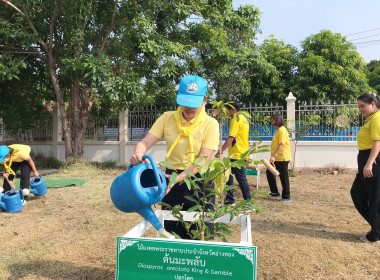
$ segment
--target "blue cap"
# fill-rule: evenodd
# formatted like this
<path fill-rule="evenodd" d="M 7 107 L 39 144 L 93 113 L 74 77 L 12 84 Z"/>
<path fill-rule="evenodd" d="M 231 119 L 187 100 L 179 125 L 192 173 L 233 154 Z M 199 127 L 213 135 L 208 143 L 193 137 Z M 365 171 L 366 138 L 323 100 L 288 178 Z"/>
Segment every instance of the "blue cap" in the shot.
<path fill-rule="evenodd" d="M 201 106 L 205 97 L 207 93 L 207 82 L 202 78 L 198 76 L 194 75 L 189 75 L 182 78 L 180 82 L 177 97 L 177 104 L 183 106 L 197 108 Z"/>
<path fill-rule="evenodd" d="M 10 150 L 6 145 L 2 145 L 1 147 L 0 145 L 0 161 L 1 163 L 8 154 L 9 154 Z"/>

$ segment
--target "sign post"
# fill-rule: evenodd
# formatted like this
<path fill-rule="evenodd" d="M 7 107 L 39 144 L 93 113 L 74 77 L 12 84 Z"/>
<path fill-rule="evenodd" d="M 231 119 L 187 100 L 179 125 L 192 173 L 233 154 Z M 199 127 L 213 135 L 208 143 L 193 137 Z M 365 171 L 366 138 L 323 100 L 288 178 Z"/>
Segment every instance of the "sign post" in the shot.
<path fill-rule="evenodd" d="M 118 237 L 117 242 L 117 259 L 116 280 L 126 279 L 153 280 L 199 280 L 210 279 L 214 280 L 237 279 L 252 280 L 256 279 L 257 248 L 251 245 L 250 220 L 249 216 L 241 215 L 230 222 L 235 223 L 250 223 L 241 225 L 242 231 L 241 235 L 244 240 L 240 243 L 227 243 L 206 241 L 156 238 L 149 238 L 139 237 L 151 226 L 148 222 L 143 221 L 128 233 L 122 237 Z"/>

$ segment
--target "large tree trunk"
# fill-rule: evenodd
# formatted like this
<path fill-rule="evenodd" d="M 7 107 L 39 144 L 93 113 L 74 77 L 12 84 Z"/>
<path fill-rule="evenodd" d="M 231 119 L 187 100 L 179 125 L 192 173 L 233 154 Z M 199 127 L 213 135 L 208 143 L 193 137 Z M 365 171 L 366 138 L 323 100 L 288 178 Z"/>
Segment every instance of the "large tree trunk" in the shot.
<path fill-rule="evenodd" d="M 73 80 L 70 90 L 69 109 L 66 113 L 62 91 L 57 78 L 54 59 L 50 52 L 48 54 L 48 64 L 50 75 L 61 115 L 61 119 L 64 139 L 65 143 L 65 158 L 73 157 L 74 158 L 83 158 L 84 152 L 84 143 L 89 114 L 94 100 L 90 99 L 90 94 L 91 90 L 88 88 L 82 89 L 78 80 Z"/>
<path fill-rule="evenodd" d="M 55 94 L 58 106 L 60 111 L 63 133 L 65 144 L 65 159 L 73 155 L 73 149 L 71 141 L 71 137 L 72 133 L 68 115 L 66 114 L 63 96 L 63 94 L 58 81 L 56 70 L 56 66 L 54 57 L 52 53 L 52 49 L 47 47 L 46 48 L 47 62 L 50 76 Z"/>
<path fill-rule="evenodd" d="M 94 97 L 90 98 L 91 88 L 81 88 L 79 80 L 73 80 L 70 89 L 69 110 L 66 113 L 65 104 L 61 88 L 60 88 L 56 73 L 54 58 L 50 51 L 48 53 L 48 64 L 50 75 L 60 111 L 63 133 L 65 144 L 65 158 L 73 157 L 76 158 L 83 158 L 84 152 L 84 144 L 88 119 L 92 106 Z"/>
<path fill-rule="evenodd" d="M 83 158 L 84 150 L 84 144 L 89 114 L 93 103 L 90 99 L 90 88 L 82 89 L 81 88 L 78 80 L 74 80 L 71 87 L 70 92 L 70 96 L 68 118 L 71 128 L 72 135 L 71 141 L 73 150 L 72 157 L 77 158 Z"/>

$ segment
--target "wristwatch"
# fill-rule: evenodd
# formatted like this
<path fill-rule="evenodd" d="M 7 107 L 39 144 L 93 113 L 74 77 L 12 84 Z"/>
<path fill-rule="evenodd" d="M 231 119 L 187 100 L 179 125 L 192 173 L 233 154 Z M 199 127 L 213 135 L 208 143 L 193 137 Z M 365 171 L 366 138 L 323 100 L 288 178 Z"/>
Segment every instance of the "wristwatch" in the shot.
<path fill-rule="evenodd" d="M 274 154 L 275 159 L 278 155 L 276 154 Z"/>

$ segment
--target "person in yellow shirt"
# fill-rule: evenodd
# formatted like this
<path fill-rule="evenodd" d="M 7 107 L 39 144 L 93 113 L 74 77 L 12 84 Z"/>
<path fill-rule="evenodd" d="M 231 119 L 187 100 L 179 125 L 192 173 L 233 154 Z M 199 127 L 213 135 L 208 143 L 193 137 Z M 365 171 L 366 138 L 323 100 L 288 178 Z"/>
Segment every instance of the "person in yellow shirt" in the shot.
<path fill-rule="evenodd" d="M 358 164 L 358 170 L 350 192 L 354 204 L 357 210 L 360 214 L 368 223 L 372 228 L 366 235 L 359 237 L 362 242 L 373 242 L 380 241 L 380 154 L 380 110 L 380 101 L 378 96 L 374 93 L 364 93 L 357 98 L 357 103 L 359 108 L 359 112 L 366 118 L 363 126 L 357 134 L 357 141 L 359 153 L 357 158 Z"/>
<path fill-rule="evenodd" d="M 290 146 L 289 135 L 287 130 L 284 126 L 285 122 L 281 114 L 273 114 L 271 117 L 271 125 L 276 128 L 271 144 L 271 154 L 270 163 L 279 171 L 280 175 L 279 175 L 282 187 L 282 195 L 280 195 L 277 185 L 275 176 L 268 170 L 266 172 L 268 183 L 271 191 L 270 195 L 273 197 L 282 197 L 278 202 L 291 202 L 290 189 L 289 177 L 288 172 L 288 166 L 291 159 L 291 151 Z"/>
<path fill-rule="evenodd" d="M 175 185 L 171 189 L 167 188 L 167 193 L 162 201 L 172 207 L 183 204 L 182 210 L 187 210 L 195 205 L 195 202 L 185 198 L 186 195 L 195 198 L 193 189 L 189 190 L 186 184 L 180 184 L 188 175 L 185 170 L 189 171 L 199 178 L 198 168 L 192 164 L 196 158 L 202 158 L 201 167 L 205 164 L 204 156 L 210 159 L 218 148 L 219 140 L 219 125 L 217 120 L 207 115 L 205 111 L 205 106 L 207 99 L 207 83 L 202 77 L 191 75 L 182 78 L 180 82 L 177 97 L 177 104 L 180 105 L 176 111 L 165 112 L 153 125 L 146 136 L 136 145 L 134 152 L 130 159 L 131 164 L 137 165 L 143 161 L 142 156 L 156 143 L 164 137 L 167 145 L 167 150 L 166 161 L 172 164 L 175 170 L 167 168 L 165 172 L 167 180 L 174 171 L 178 173 Z M 174 232 L 183 238 L 189 238 L 186 230 L 178 222 L 170 221 L 165 221 L 164 229 L 169 232 Z"/>
<path fill-rule="evenodd" d="M 221 148 L 221 154 L 228 148 L 228 154 L 232 161 L 241 160 L 241 154 L 245 152 L 249 149 L 249 123 L 243 114 L 239 114 L 242 104 L 238 102 L 234 102 L 232 105 L 228 104 L 227 107 L 229 116 L 232 118 L 230 124 L 229 131 L 229 135 L 225 142 Z M 228 186 L 234 185 L 234 180 L 233 176 L 234 174 L 237 180 L 242 193 L 244 200 L 251 200 L 251 195 L 249 185 L 246 176 L 244 167 L 239 168 L 231 167 L 231 174 L 227 183 L 225 184 Z M 234 189 L 226 192 L 225 204 L 235 205 Z M 220 157 L 219 151 L 214 157 Z"/>
<path fill-rule="evenodd" d="M 8 191 L 12 188 L 7 181 L 13 181 L 16 175 L 17 170 L 20 169 L 21 172 L 20 177 L 20 189 L 29 189 L 30 177 L 31 170 L 36 178 L 40 176 L 35 166 L 34 162 L 35 158 L 34 153 L 30 146 L 26 145 L 18 144 L 14 144 L 8 146 L 4 145 L 0 146 L 0 162 L 5 166 L 5 172 L 3 173 L 4 181 L 3 186 L 4 192 Z"/>

